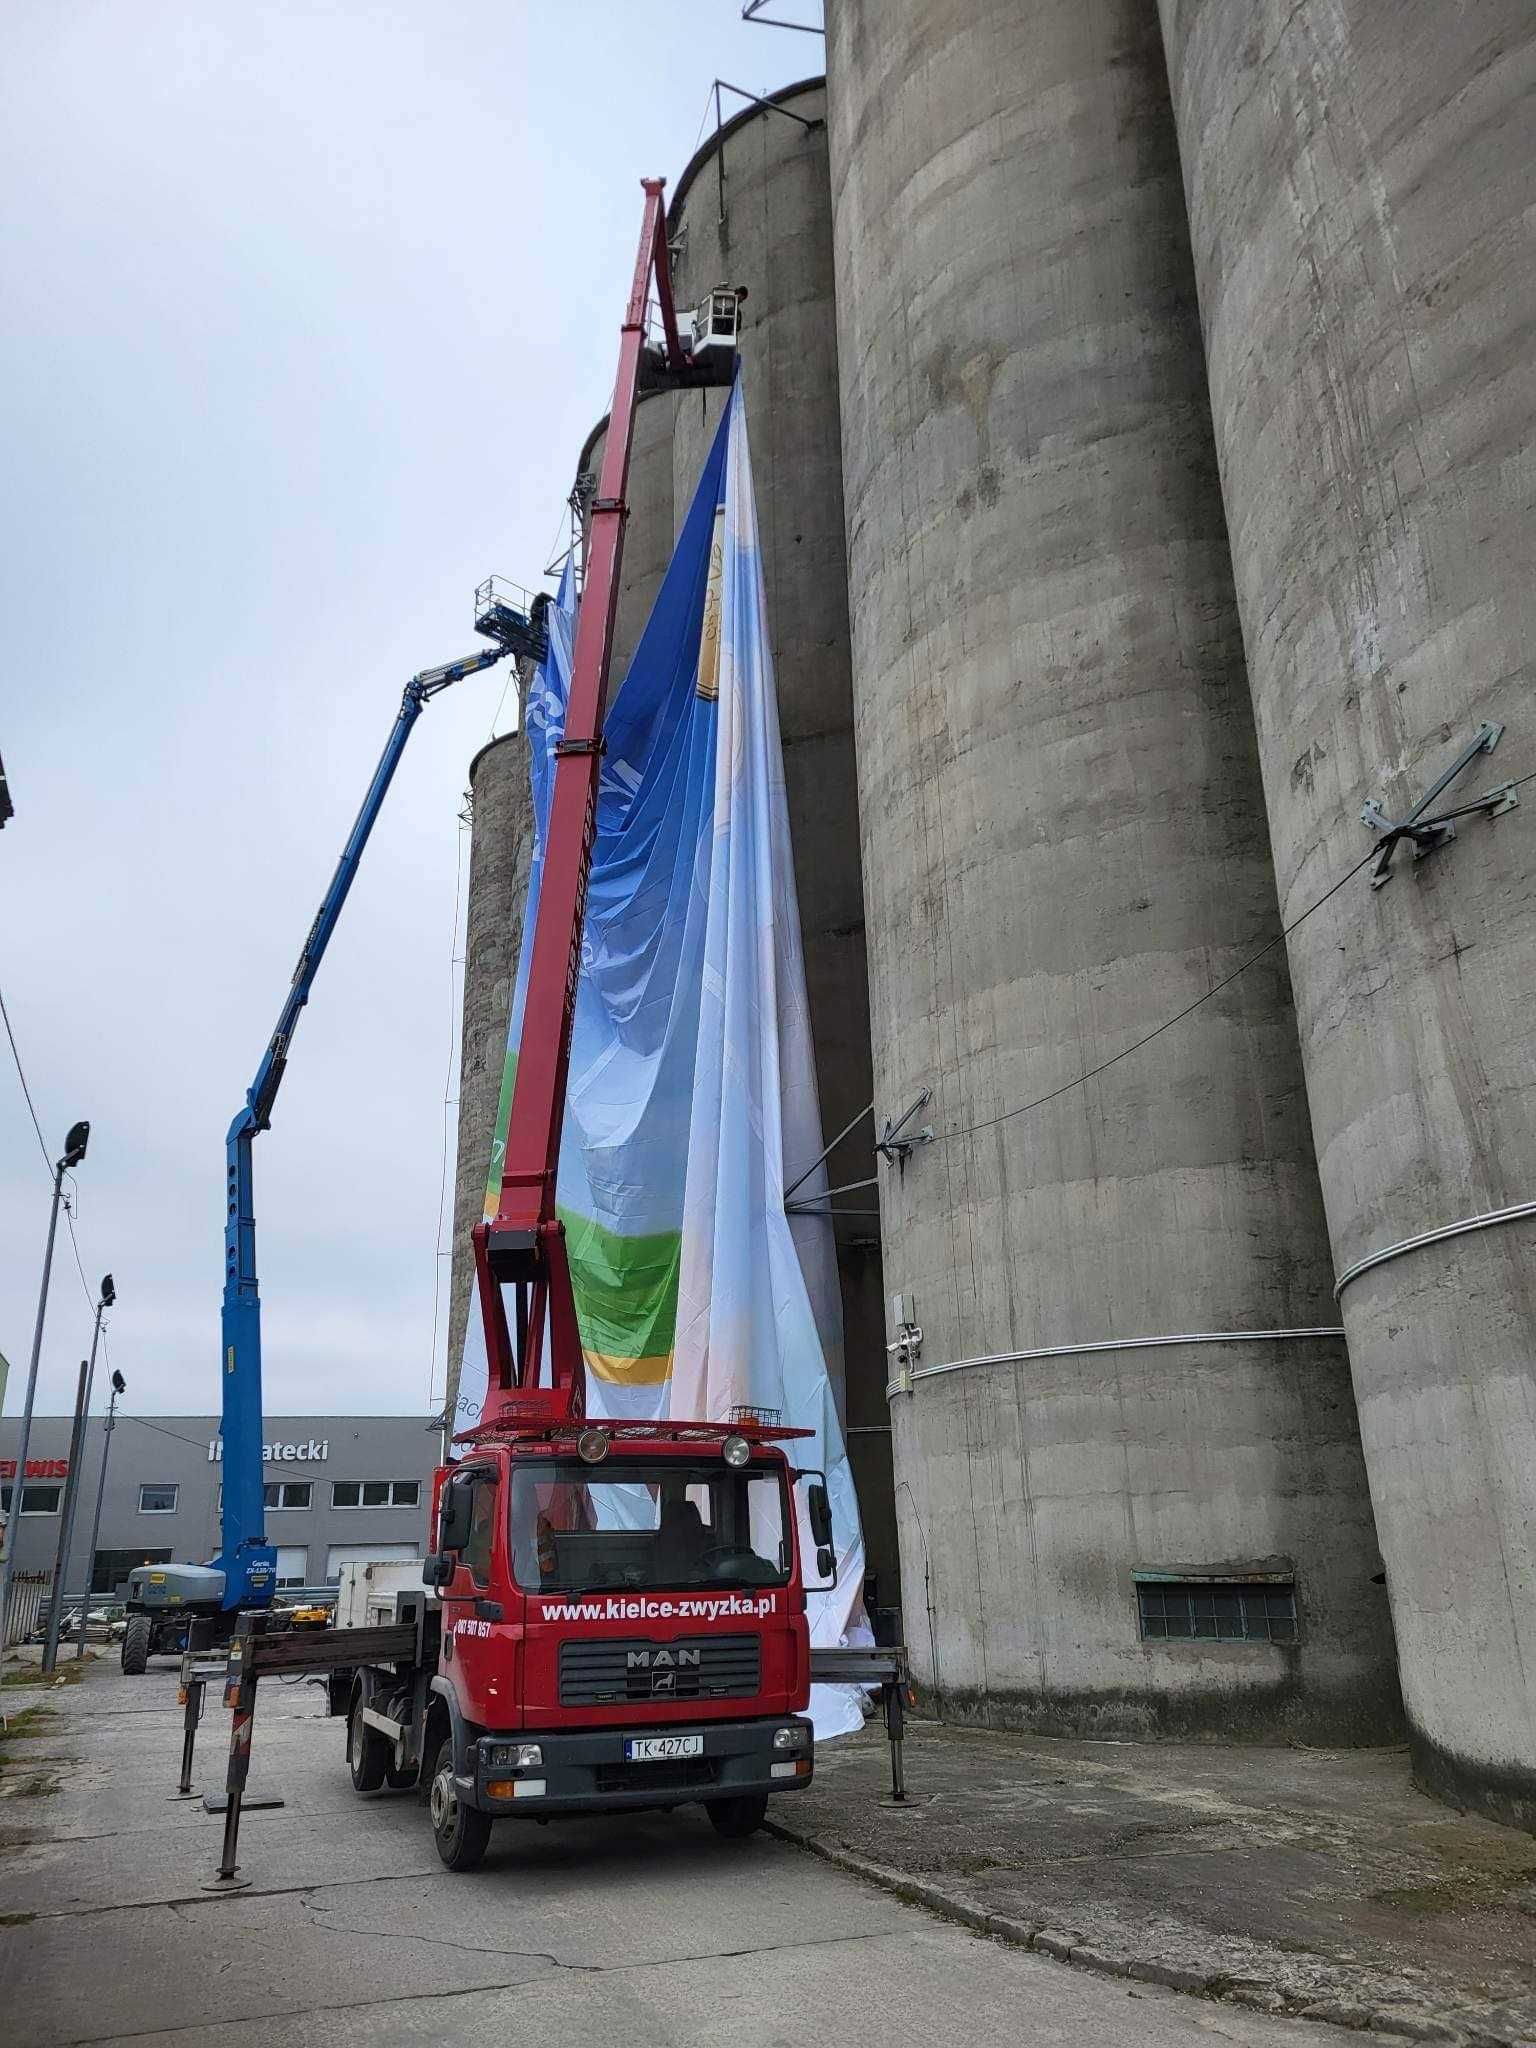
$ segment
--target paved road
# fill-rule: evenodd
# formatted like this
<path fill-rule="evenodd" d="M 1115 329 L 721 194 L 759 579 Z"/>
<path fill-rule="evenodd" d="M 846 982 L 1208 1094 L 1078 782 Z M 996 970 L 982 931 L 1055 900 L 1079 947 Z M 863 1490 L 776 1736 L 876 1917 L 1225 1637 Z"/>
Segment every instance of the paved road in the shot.
<path fill-rule="evenodd" d="M 45 1739 L 14 1745 L 29 1782 L 57 1777 L 60 1788 L 0 1800 L 0 2030 L 9 2048 L 162 2041 L 184 2048 L 392 2048 L 395 2043 L 732 2048 L 966 2043 L 966 2047 L 1181 2048 L 1342 2048 L 1345 2035 L 1102 1978 L 972 1936 L 770 1837 L 725 1844 L 696 1812 L 500 1829 L 481 1872 L 454 1878 L 439 1866 L 423 1812 L 409 1795 L 354 1796 L 344 1768 L 339 1723 L 325 1723 L 313 1688 L 263 1686 L 251 1786 L 284 1790 L 286 1807 L 246 1818 L 241 1854 L 250 1891 L 210 1898 L 197 1887 L 215 1864 L 220 1820 L 168 1798 L 180 1756 L 174 1673 L 168 1665 L 134 1681 L 102 1668 L 65 1694 Z M 211 1706 L 198 1779 L 217 1785 L 227 1717 Z"/>

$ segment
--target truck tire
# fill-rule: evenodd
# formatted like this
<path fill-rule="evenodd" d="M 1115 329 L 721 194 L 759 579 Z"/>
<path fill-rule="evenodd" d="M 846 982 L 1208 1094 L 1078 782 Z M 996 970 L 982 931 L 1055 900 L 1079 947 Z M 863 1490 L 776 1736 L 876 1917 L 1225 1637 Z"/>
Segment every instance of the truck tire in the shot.
<path fill-rule="evenodd" d="M 370 1793 L 378 1790 L 383 1784 L 392 1760 L 392 1748 L 381 1732 L 365 1723 L 362 1718 L 363 1702 L 360 1697 L 353 1702 L 348 1723 L 348 1760 L 353 1788 L 360 1793 Z"/>
<path fill-rule="evenodd" d="M 149 1616 L 133 1615 L 128 1618 L 121 1644 L 121 1670 L 128 1675 L 141 1675 L 146 1671 L 152 1640 L 152 1624 Z"/>
<path fill-rule="evenodd" d="M 755 1793 L 706 1801 L 706 1810 L 717 1833 L 728 1839 L 745 1838 L 759 1829 L 765 1820 L 768 1798 L 767 1793 Z"/>
<path fill-rule="evenodd" d="M 455 1782 L 453 1742 L 450 1735 L 439 1747 L 431 1780 L 430 1810 L 437 1852 L 446 1867 L 455 1872 L 467 1872 L 479 1866 L 490 1838 L 491 1816 L 464 1805 L 458 1798 Z"/>

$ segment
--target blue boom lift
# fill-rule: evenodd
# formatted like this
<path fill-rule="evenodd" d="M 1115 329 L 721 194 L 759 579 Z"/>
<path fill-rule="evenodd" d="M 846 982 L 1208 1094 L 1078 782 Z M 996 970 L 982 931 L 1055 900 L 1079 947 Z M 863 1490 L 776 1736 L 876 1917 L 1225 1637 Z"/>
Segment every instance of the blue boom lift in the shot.
<path fill-rule="evenodd" d="M 252 1140 L 268 1127 L 297 1025 L 411 731 L 427 702 L 452 684 L 513 654 L 543 656 L 543 601 L 492 578 L 476 591 L 476 628 L 494 641 L 494 646 L 413 677 L 295 969 L 287 997 L 250 1089 L 227 1134 L 225 1253 L 221 1355 L 223 1478 L 220 1554 L 206 1565 L 139 1566 L 131 1570 L 121 1668 L 130 1674 L 144 1671 L 149 1655 L 182 1651 L 193 1618 L 213 1625 L 198 1632 L 204 1646 L 230 1634 L 241 1609 L 266 1607 L 275 1587 L 276 1553 L 265 1534 L 260 1323 L 252 1175 Z"/>

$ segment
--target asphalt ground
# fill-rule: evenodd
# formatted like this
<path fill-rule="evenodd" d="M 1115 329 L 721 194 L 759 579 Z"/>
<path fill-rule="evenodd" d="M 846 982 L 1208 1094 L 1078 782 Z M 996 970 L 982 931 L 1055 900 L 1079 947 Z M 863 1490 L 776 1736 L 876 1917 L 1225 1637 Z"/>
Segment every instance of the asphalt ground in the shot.
<path fill-rule="evenodd" d="M 1188 2048 L 1222 2041 L 1252 2048 L 1325 2048 L 1346 2034 L 1094 1974 L 971 1932 L 768 1834 L 725 1843 L 699 1810 L 499 1828 L 481 1870 L 455 1877 L 439 1865 L 424 1812 L 411 1794 L 354 1795 L 345 1768 L 341 1730 L 312 1686 L 262 1684 L 250 1791 L 281 1791 L 283 1807 L 246 1814 L 240 1855 L 249 1890 L 212 1897 L 199 1888 L 217 1864 L 221 1819 L 173 1798 L 182 1738 L 172 1665 L 129 1680 L 104 1659 L 74 1685 L 43 1696 L 44 1716 L 6 1746 L 0 1772 L 0 2037 L 9 2048 L 161 2041 L 182 2048 L 344 2048 L 425 2042 L 755 2048 L 826 2042 L 838 2048 L 914 2043 L 1016 2048 L 1071 2041 L 1075 2048 Z M 194 1779 L 201 1789 L 221 1787 L 228 1716 L 210 1702 Z M 6 1688 L 7 1712 L 35 1697 Z"/>
<path fill-rule="evenodd" d="M 907 1803 L 890 1804 L 886 1746 L 874 1730 L 824 1749 L 810 1794 L 780 1807 L 775 1825 L 824 1856 L 961 1918 L 1092 1966 L 1279 2011 L 1422 2040 L 1495 2048 L 1536 2041 L 1536 1838 L 1451 1809 L 1413 1788 L 1402 1749 L 1328 1750 L 1291 1745 L 1185 1744 L 1056 1740 L 920 1722 L 909 1723 Z"/>

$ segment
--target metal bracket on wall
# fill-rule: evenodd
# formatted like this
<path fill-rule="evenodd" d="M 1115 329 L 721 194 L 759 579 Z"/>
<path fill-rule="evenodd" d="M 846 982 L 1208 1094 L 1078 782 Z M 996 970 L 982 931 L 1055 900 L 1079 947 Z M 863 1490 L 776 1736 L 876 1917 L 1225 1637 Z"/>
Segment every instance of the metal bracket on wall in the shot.
<path fill-rule="evenodd" d="M 887 1119 L 876 1142 L 876 1149 L 889 1164 L 895 1164 L 903 1173 L 908 1159 L 917 1147 L 933 1142 L 935 1133 L 929 1125 L 906 1136 L 902 1135 L 912 1118 L 925 1109 L 934 1097 L 930 1087 L 924 1090 L 897 1120 Z"/>
<path fill-rule="evenodd" d="M 809 118 L 793 112 L 773 99 L 765 98 L 717 78 L 712 87 L 716 119 L 715 142 L 718 200 L 718 219 L 723 250 L 729 239 L 727 214 L 724 139 L 726 125 L 723 118 L 722 93 L 731 93 L 763 110 L 780 114 L 810 133 L 826 125 L 820 118 Z"/>
<path fill-rule="evenodd" d="M 1493 751 L 1503 733 L 1504 725 L 1484 720 L 1475 737 L 1400 821 L 1389 819 L 1374 800 L 1366 802 L 1361 812 L 1361 822 L 1373 831 L 1384 835 L 1372 875 L 1372 889 L 1380 889 L 1391 877 L 1392 857 L 1401 839 L 1413 840 L 1416 860 L 1422 859 L 1455 838 L 1455 819 L 1480 812 L 1494 818 L 1518 806 L 1517 783 L 1508 782 L 1448 811 L 1431 814 L 1431 805 L 1478 755 Z"/>
<path fill-rule="evenodd" d="M 764 6 L 770 4 L 770 0 L 743 0 L 741 17 L 744 22 L 776 27 L 814 34 L 825 34 L 824 29 L 819 25 L 766 16 L 761 11 Z"/>
<path fill-rule="evenodd" d="M 913 1369 L 922 1352 L 923 1332 L 916 1320 L 916 1300 L 897 1293 L 891 1297 L 892 1321 L 897 1333 L 895 1339 L 886 1346 L 887 1355 L 894 1360 L 894 1377 L 887 1387 L 887 1398 L 898 1392 L 910 1393 L 912 1389 Z"/>

